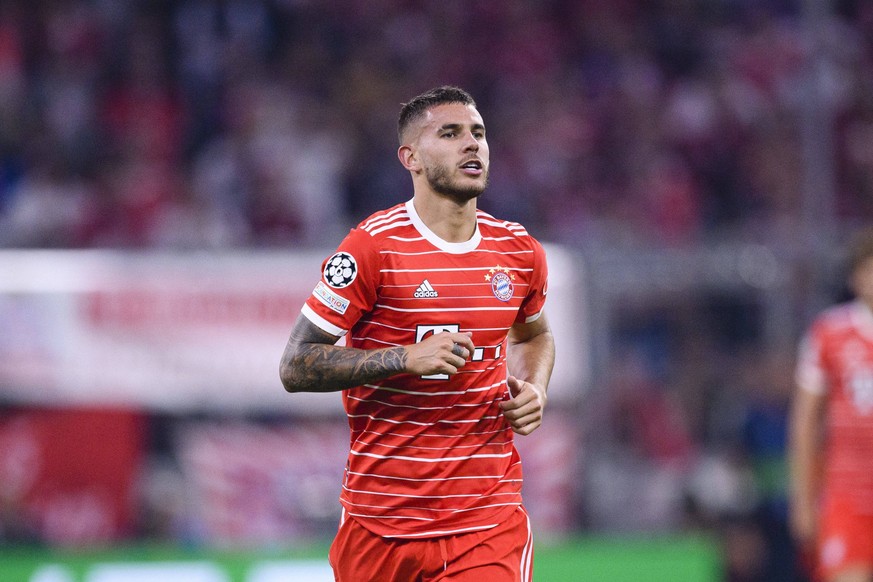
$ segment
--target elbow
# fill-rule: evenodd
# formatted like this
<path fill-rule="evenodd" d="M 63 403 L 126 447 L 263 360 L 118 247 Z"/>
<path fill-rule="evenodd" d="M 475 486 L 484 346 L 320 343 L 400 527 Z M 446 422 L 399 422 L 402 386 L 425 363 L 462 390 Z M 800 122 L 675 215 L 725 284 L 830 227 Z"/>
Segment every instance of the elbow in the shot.
<path fill-rule="evenodd" d="M 295 374 L 295 367 L 294 362 L 286 358 L 283 358 L 279 367 L 279 376 L 282 384 L 286 392 L 291 393 L 303 392 L 306 391 L 306 387 L 300 380 L 297 374 Z"/>

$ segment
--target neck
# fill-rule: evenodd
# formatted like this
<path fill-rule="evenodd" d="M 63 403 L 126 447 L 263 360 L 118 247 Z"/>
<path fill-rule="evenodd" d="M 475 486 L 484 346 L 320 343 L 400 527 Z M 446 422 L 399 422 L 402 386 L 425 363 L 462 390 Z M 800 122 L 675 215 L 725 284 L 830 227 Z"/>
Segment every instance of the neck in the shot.
<path fill-rule="evenodd" d="M 472 238 L 476 229 L 476 198 L 460 201 L 433 193 L 424 193 L 416 192 L 413 198 L 415 208 L 421 219 L 432 232 L 445 241 L 453 243 L 466 242 Z"/>

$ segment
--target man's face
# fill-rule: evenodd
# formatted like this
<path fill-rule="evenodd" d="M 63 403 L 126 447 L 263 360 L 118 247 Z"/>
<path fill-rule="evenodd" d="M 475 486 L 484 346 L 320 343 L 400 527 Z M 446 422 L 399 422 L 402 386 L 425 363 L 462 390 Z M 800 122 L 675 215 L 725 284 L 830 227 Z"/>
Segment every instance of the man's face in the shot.
<path fill-rule="evenodd" d="M 422 170 L 431 188 L 436 192 L 463 201 L 478 197 L 487 186 L 489 167 L 489 150 L 485 135 L 484 122 L 475 107 L 457 103 L 435 106 L 426 112 L 414 145 L 422 166 Z"/>

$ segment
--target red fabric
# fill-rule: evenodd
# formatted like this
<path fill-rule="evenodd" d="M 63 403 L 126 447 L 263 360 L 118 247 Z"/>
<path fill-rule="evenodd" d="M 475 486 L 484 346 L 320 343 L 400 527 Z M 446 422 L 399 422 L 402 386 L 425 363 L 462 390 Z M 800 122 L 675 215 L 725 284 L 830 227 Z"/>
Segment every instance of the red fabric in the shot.
<path fill-rule="evenodd" d="M 503 521 L 521 502 L 522 471 L 512 432 L 498 405 L 507 396 L 506 335 L 513 324 L 539 316 L 545 302 L 547 271 L 543 247 L 518 224 L 500 221 L 479 211 L 478 231 L 469 244 L 451 245 L 438 240 L 421 222 L 410 202 L 376 214 L 363 222 L 339 246 L 340 259 L 354 258 L 355 269 L 349 268 L 344 280 L 323 278 L 303 310 L 314 323 L 337 335 L 348 329 L 348 346 L 369 349 L 412 344 L 437 331 L 470 331 L 478 353 L 452 378 L 427 378 L 399 375 L 381 382 L 346 390 L 343 396 L 351 430 L 351 448 L 341 501 L 347 511 L 368 529 L 380 535 L 398 537 L 431 537 L 489 528 Z"/>
<path fill-rule="evenodd" d="M 443 580 L 455 582 L 485 582 L 489 581 L 528 582 L 532 579 L 533 561 L 533 543 L 528 517 L 523 508 L 518 508 L 506 522 L 491 529 L 453 536 L 415 540 L 388 539 L 374 534 L 352 519 L 348 519 L 341 525 L 330 551 L 329 557 L 337 582 L 407 582 L 413 580 L 424 582 L 437 582 Z"/>
<path fill-rule="evenodd" d="M 820 525 L 817 561 L 817 571 L 823 580 L 832 580 L 833 576 L 848 567 L 864 567 L 873 570 L 873 515 L 860 515 L 852 500 L 843 497 L 829 496 L 824 503 Z"/>

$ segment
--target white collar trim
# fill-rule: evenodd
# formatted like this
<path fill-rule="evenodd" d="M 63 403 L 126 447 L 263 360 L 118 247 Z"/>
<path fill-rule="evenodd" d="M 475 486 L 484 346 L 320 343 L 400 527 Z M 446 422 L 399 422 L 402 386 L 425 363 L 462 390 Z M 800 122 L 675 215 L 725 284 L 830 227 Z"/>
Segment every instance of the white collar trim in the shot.
<path fill-rule="evenodd" d="M 478 217 L 477 220 L 475 230 L 471 238 L 467 241 L 456 243 L 445 241 L 428 228 L 418 214 L 414 206 L 412 198 L 405 203 L 407 212 L 414 227 L 426 240 L 442 251 L 452 254 L 463 254 L 475 250 L 479 245 L 481 241 L 481 235 L 478 224 Z"/>

